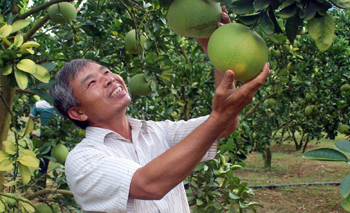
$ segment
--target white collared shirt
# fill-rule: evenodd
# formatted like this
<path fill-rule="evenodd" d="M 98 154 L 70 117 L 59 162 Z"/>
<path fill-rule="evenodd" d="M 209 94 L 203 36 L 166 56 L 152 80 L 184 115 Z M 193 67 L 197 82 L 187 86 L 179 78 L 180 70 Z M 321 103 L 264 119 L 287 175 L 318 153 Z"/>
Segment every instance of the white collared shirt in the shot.
<path fill-rule="evenodd" d="M 132 131 L 132 142 L 124 138 L 113 131 L 96 127 L 87 127 L 86 132 L 86 136 L 69 154 L 65 163 L 65 167 L 67 182 L 74 195 L 76 201 L 84 212 L 102 212 L 115 213 L 119 212 L 150 213 L 183 213 L 190 212 L 186 194 L 183 183 L 181 183 L 174 188 L 160 200 L 148 200 L 128 199 L 130 185 L 132 177 L 135 171 L 166 151 L 184 138 L 209 117 L 207 116 L 185 121 L 173 122 L 168 120 L 160 122 L 148 121 L 144 121 L 128 118 Z M 215 141 L 201 161 L 208 160 L 215 158 L 217 148 L 217 144 Z"/>

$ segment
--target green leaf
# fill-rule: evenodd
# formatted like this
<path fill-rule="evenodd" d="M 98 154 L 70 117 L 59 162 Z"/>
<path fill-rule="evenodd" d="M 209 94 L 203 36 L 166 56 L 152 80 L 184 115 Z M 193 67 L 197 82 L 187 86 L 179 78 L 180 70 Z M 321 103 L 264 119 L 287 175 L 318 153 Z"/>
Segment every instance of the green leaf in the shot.
<path fill-rule="evenodd" d="M 145 62 L 152 61 L 156 59 L 157 59 L 158 55 L 157 57 L 157 54 L 153 52 L 149 52 L 146 56 L 145 58 Z"/>
<path fill-rule="evenodd" d="M 160 0 L 159 3 L 160 6 L 163 7 L 169 7 L 174 0 Z"/>
<path fill-rule="evenodd" d="M 36 72 L 31 74 L 32 75 L 37 79 L 41 81 L 41 82 L 48 83 L 50 79 L 50 74 L 48 70 L 44 67 L 39 65 L 36 65 Z"/>
<path fill-rule="evenodd" d="M 238 17 L 241 22 L 246 25 L 251 25 L 255 23 L 256 23 L 260 16 L 260 13 L 252 13 L 254 14 L 242 15 Z"/>
<path fill-rule="evenodd" d="M 53 100 L 49 94 L 48 93 L 48 92 L 42 89 L 32 89 L 31 91 L 33 92 L 41 98 L 45 100 L 53 106 L 54 105 Z"/>
<path fill-rule="evenodd" d="M 19 48 L 26 48 L 39 47 L 40 45 L 40 44 L 34 41 L 28 41 L 24 43 L 23 43 L 21 47 Z"/>
<path fill-rule="evenodd" d="M 347 175 L 343 180 L 341 184 L 340 185 L 340 192 L 343 197 L 346 198 L 350 195 L 350 175 Z"/>
<path fill-rule="evenodd" d="M 4 151 L 0 150 L 0 161 L 2 161 L 2 160 L 10 158 L 10 155 Z"/>
<path fill-rule="evenodd" d="M 320 51 L 324 51 L 326 50 L 332 45 L 334 34 L 335 29 L 333 21 L 331 17 L 327 14 L 325 16 L 321 17 L 314 18 L 308 21 L 307 28 L 310 35 L 316 41 L 316 45 Z"/>
<path fill-rule="evenodd" d="M 196 205 L 199 206 L 204 204 L 204 202 L 202 200 L 198 199 L 196 199 Z"/>
<path fill-rule="evenodd" d="M 19 88 L 23 90 L 27 88 L 28 84 L 28 77 L 26 73 L 16 68 L 15 69 L 15 78 Z"/>
<path fill-rule="evenodd" d="M 280 17 L 286 19 L 287 19 L 294 16 L 298 11 L 299 9 L 296 4 L 295 2 L 294 4 L 292 4 L 282 9 L 279 13 Z"/>
<path fill-rule="evenodd" d="M 22 34 L 17 34 L 14 39 L 14 45 L 17 47 L 21 46 L 23 43 L 23 41 L 24 39 Z"/>
<path fill-rule="evenodd" d="M 307 5 L 307 6 L 305 10 L 305 15 L 304 19 L 307 21 L 310 20 L 315 17 L 317 10 L 316 6 L 310 1 Z"/>
<path fill-rule="evenodd" d="M 37 70 L 36 63 L 29 59 L 23 59 L 17 63 L 17 68 L 25 72 L 30 73 L 35 73 Z"/>
<path fill-rule="evenodd" d="M 347 156 L 341 152 L 337 150 L 329 148 L 319 148 L 321 149 L 317 149 L 306 152 L 302 157 L 307 159 L 325 161 L 342 161 L 346 162 L 349 160 Z"/>
<path fill-rule="evenodd" d="M 12 73 L 12 64 L 9 65 L 4 68 L 3 75 L 8 75 Z"/>
<path fill-rule="evenodd" d="M 13 161 L 10 159 L 3 159 L 0 163 L 0 171 L 7 171 L 13 169 Z"/>
<path fill-rule="evenodd" d="M 5 20 L 4 16 L 0 14 L 0 23 L 6 22 L 5 21 Z"/>
<path fill-rule="evenodd" d="M 25 202 L 19 201 L 20 206 L 27 212 L 35 212 L 35 211 L 34 207 L 30 204 Z M 22 199 L 24 199 L 23 197 Z M 27 200 L 26 198 L 25 200 Z"/>
<path fill-rule="evenodd" d="M 257 0 L 259 1 L 254 1 L 253 5 L 255 9 L 255 10 L 260 11 L 258 10 L 263 10 L 269 7 L 270 3 L 270 0 Z"/>
<path fill-rule="evenodd" d="M 1 202 L 0 203 L 0 212 L 5 212 L 6 209 L 4 204 Z"/>
<path fill-rule="evenodd" d="M 32 132 L 34 127 L 34 123 L 33 119 L 29 118 L 28 119 L 28 120 L 23 136 L 24 137 L 28 135 Z"/>
<path fill-rule="evenodd" d="M 6 183 L 3 185 L 8 187 L 16 185 L 18 183 L 15 181 L 11 181 Z"/>
<path fill-rule="evenodd" d="M 31 173 L 29 168 L 28 167 L 21 164 L 19 164 L 19 171 L 21 175 L 23 183 L 26 184 L 28 184 L 30 182 L 31 178 Z"/>
<path fill-rule="evenodd" d="M 5 152 L 11 155 L 13 155 L 17 153 L 17 147 L 15 143 L 16 142 L 10 141 L 3 141 L 4 149 Z"/>
<path fill-rule="evenodd" d="M 19 159 L 20 164 L 25 165 L 23 166 L 34 167 L 38 167 L 39 165 L 39 160 L 35 157 L 34 157 L 27 155 L 28 156 L 24 156 Z"/>
<path fill-rule="evenodd" d="M 30 21 L 26 20 L 19 20 L 15 21 L 12 25 L 12 29 L 11 33 L 12 33 L 16 32 L 30 24 Z"/>
<path fill-rule="evenodd" d="M 234 13 L 240 14 L 244 14 L 249 13 L 249 12 L 254 11 L 254 0 L 239 0 L 232 3 L 231 8 L 232 9 Z"/>
<path fill-rule="evenodd" d="M 0 28 L 0 37 L 6 38 L 7 36 L 11 34 L 12 28 L 12 26 L 7 24 L 6 24 Z"/>
<path fill-rule="evenodd" d="M 346 140 L 342 141 L 339 141 L 335 143 L 335 148 L 342 152 L 346 154 L 349 154 L 350 156 L 350 141 L 345 141 Z"/>
<path fill-rule="evenodd" d="M 346 9 L 344 8 L 350 8 L 350 0 L 330 0 L 334 5 L 340 8 Z"/>
<path fill-rule="evenodd" d="M 25 150 L 21 150 L 19 153 L 19 155 L 20 157 L 29 156 L 36 158 L 36 156 L 35 152 L 32 151 L 27 149 L 23 149 Z"/>
<path fill-rule="evenodd" d="M 261 18 L 261 26 L 265 33 L 268 34 L 273 34 L 274 32 L 274 25 L 267 12 L 268 11 L 264 11 L 263 13 L 262 11 Z"/>
<path fill-rule="evenodd" d="M 298 31 L 299 21 L 299 19 L 297 15 L 296 15 L 292 17 L 287 19 L 285 27 L 286 28 L 286 32 L 288 39 L 292 45 L 294 42 L 294 38 L 295 40 Z"/>
<path fill-rule="evenodd" d="M 56 63 L 52 63 L 48 62 L 50 63 L 46 63 L 40 64 L 40 65 L 46 68 L 49 72 L 53 70 L 54 70 L 57 65 Z"/>
<path fill-rule="evenodd" d="M 350 199 L 346 198 L 341 201 L 341 205 L 346 211 L 350 212 Z"/>

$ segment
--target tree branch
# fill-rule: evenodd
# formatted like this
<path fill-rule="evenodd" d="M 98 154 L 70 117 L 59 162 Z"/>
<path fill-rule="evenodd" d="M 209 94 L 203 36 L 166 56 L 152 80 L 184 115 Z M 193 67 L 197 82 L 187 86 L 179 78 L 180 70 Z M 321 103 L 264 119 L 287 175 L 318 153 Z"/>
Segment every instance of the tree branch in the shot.
<path fill-rule="evenodd" d="M 18 16 L 17 19 L 25 19 L 33 14 L 34 14 L 41 11 L 46 9 L 48 7 L 54 4 L 62 2 L 71 2 L 74 0 L 53 0 L 49 2 L 47 2 L 45 3 L 40 5 L 25 13 Z"/>
<path fill-rule="evenodd" d="M 73 196 L 73 193 L 71 191 L 58 189 L 54 189 L 46 188 L 48 189 L 44 189 L 27 196 L 25 198 L 29 200 L 32 200 L 40 196 L 48 194 L 58 194 L 69 195 Z"/>
<path fill-rule="evenodd" d="M 27 32 L 24 36 L 24 42 L 28 41 L 31 37 L 31 36 L 35 34 L 37 30 L 39 30 L 49 19 L 50 21 L 50 17 L 49 14 L 47 14 L 38 22 L 37 23 L 37 24 Z"/>

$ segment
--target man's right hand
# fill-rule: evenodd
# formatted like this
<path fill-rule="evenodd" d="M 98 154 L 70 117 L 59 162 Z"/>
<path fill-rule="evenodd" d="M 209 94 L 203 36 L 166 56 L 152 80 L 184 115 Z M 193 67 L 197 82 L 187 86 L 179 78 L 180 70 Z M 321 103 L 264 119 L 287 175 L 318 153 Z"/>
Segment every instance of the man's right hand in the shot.
<path fill-rule="evenodd" d="M 266 63 L 261 72 L 257 77 L 246 83 L 238 88 L 235 88 L 235 84 L 233 82 L 235 78 L 234 72 L 230 70 L 226 71 L 223 79 L 220 85 L 216 90 L 213 101 L 213 110 L 210 116 L 218 125 L 218 127 L 221 127 L 223 132 L 219 137 L 227 136 L 233 132 L 235 128 L 231 126 L 234 120 L 244 108 L 248 104 L 252 101 L 255 93 L 263 84 L 266 80 L 269 74 L 269 63 Z M 223 127 L 227 127 L 226 129 Z"/>

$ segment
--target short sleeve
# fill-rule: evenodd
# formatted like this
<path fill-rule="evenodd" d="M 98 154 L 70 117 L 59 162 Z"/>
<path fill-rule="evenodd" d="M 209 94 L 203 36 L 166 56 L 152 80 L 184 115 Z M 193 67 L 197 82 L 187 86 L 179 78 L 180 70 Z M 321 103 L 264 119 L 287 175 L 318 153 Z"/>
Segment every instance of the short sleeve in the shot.
<path fill-rule="evenodd" d="M 109 155 L 95 147 L 80 147 L 78 144 L 69 154 L 65 163 L 65 167 L 67 182 L 74 195 L 75 199 L 83 211 L 121 212 L 126 212 L 130 186 L 132 178 L 136 170 L 142 166 L 132 161 L 125 159 Z"/>
<path fill-rule="evenodd" d="M 38 115 L 38 111 L 36 105 L 37 104 L 35 104 L 31 111 L 30 115 L 34 116 L 35 117 Z"/>

